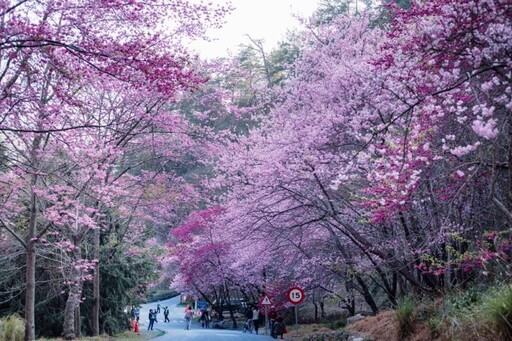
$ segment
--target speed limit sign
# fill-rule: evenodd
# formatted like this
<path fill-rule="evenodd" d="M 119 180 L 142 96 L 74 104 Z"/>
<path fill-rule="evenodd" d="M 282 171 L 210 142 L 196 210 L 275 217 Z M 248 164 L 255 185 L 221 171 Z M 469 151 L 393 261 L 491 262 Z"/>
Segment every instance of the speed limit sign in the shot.
<path fill-rule="evenodd" d="M 299 304 L 304 300 L 305 296 L 303 289 L 302 289 L 298 287 L 293 287 L 289 289 L 287 293 L 287 297 L 289 302 L 295 305 L 297 305 Z"/>

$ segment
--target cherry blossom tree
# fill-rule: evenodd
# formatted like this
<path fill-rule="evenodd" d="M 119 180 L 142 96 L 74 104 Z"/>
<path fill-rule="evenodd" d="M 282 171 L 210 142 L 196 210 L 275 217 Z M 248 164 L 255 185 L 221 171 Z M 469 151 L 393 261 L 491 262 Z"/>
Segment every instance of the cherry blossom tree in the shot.
<path fill-rule="evenodd" d="M 26 297 L 25 302 L 26 340 L 35 340 L 34 313 L 36 250 L 44 235 L 51 230 L 67 231 L 69 253 L 79 252 L 79 240 L 85 231 L 99 229 L 96 217 L 100 216 L 101 206 L 111 207 L 114 199 L 125 191 L 114 180 L 125 183 L 126 173 L 115 174 L 113 162 L 118 161 L 135 137 L 152 131 L 153 148 L 158 148 L 163 136 L 172 132 L 178 120 L 164 110 L 163 103 L 174 98 L 181 92 L 203 82 L 194 69 L 192 60 L 183 46 L 183 38 L 201 37 L 206 27 L 219 25 L 228 8 L 178 1 L 25 1 L 1 1 L 0 12 L 2 17 L 0 46 L 1 60 L 0 84 L 2 95 L 0 102 L 1 121 L 0 125 L 6 153 L 8 171 L 2 174 L 3 189 L 1 222 L 3 227 L 26 248 Z M 118 98 L 111 102 L 116 108 L 101 109 L 91 103 L 99 93 Z M 81 278 L 88 266 L 81 267 L 81 255 L 75 253 L 72 277 Z M 77 306 L 80 289 L 69 293 L 69 312 Z M 65 322 L 65 338 L 74 338 L 71 323 Z"/>
<path fill-rule="evenodd" d="M 242 279 L 250 267 L 260 274 L 269 267 L 273 258 L 284 264 L 295 262 L 301 270 L 313 267 L 336 270 L 339 279 L 358 291 L 375 312 L 379 305 L 369 293 L 368 282 L 378 285 L 391 303 L 410 289 L 432 292 L 465 280 L 458 258 L 474 251 L 474 242 L 488 230 L 506 234 L 510 229 L 510 127 L 511 91 L 510 46 L 512 7 L 506 0 L 490 1 L 433 1 L 413 3 L 406 9 L 390 4 L 391 21 L 385 27 L 375 27 L 372 12 L 355 17 L 336 17 L 319 26 L 313 17 L 310 30 L 303 33 L 304 49 L 292 69 L 292 78 L 275 91 L 274 108 L 256 117 L 259 124 L 247 136 L 235 135 L 225 142 L 217 167 L 216 185 L 227 192 L 220 200 L 225 210 L 222 227 L 236 237 L 238 247 L 225 250 L 238 261 L 229 270 Z M 435 274 L 417 270 L 436 259 L 444 263 Z M 311 284 L 314 280 L 289 271 L 290 278 Z M 256 259 L 245 257 L 242 245 L 251 246 L 250 255 L 265 255 Z M 279 250 L 283 247 L 295 250 L 288 259 Z M 263 287 L 265 280 L 257 275 L 250 280 Z M 275 272 L 275 278 L 285 282 L 286 273 Z M 510 257 L 505 247 L 497 256 Z"/>

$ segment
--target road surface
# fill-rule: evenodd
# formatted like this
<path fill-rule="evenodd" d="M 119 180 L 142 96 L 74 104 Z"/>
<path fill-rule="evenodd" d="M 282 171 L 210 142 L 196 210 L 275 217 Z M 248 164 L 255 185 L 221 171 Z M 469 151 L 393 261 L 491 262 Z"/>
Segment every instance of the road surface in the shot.
<path fill-rule="evenodd" d="M 157 318 L 158 322 L 154 324 L 154 328 L 165 332 L 167 334 L 152 340 L 157 341 L 178 341 L 182 340 L 191 341 L 264 341 L 274 340 L 269 335 L 261 335 L 265 332 L 264 328 L 259 328 L 260 335 L 250 334 L 239 331 L 223 329 L 202 329 L 200 324 L 192 323 L 191 330 L 185 330 L 184 310 L 184 306 L 178 306 L 179 300 L 179 296 L 168 300 L 160 301 L 161 310 Z M 140 319 L 139 323 L 141 329 L 147 329 L 149 322 L 148 316 L 149 314 L 149 309 L 156 309 L 158 303 L 143 304 L 140 310 Z M 169 316 L 170 322 L 164 323 L 163 307 L 168 305 L 170 313 Z"/>

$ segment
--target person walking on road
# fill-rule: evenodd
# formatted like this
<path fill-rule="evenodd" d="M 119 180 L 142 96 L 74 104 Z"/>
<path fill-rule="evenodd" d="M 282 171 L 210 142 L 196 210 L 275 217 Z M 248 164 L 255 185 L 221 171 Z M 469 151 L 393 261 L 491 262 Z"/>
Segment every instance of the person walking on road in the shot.
<path fill-rule="evenodd" d="M 209 327 L 209 315 L 207 310 L 202 310 L 202 312 L 200 318 L 202 328 L 204 328 L 208 329 Z"/>
<path fill-rule="evenodd" d="M 252 311 L 252 320 L 254 329 L 256 334 L 258 334 L 259 324 L 259 311 L 257 306 L 254 306 L 253 310 Z"/>
<path fill-rule="evenodd" d="M 271 306 L 270 310 L 268 313 L 269 322 L 270 332 L 271 336 L 273 332 L 274 323 L 275 323 L 278 316 L 276 309 L 275 311 L 275 306 Z"/>
<path fill-rule="evenodd" d="M 191 326 L 192 318 L 194 317 L 194 313 L 193 309 L 188 309 L 185 314 L 186 328 L 184 329 L 189 330 L 190 330 Z"/>
<path fill-rule="evenodd" d="M 208 329 L 209 327 L 210 319 L 210 315 L 208 311 L 209 310 L 205 310 L 204 312 L 205 318 L 205 328 Z"/>
<path fill-rule="evenodd" d="M 165 310 L 163 311 L 165 320 L 163 321 L 166 322 L 170 322 L 169 317 L 169 310 L 167 306 L 162 308 Z"/>
<path fill-rule="evenodd" d="M 253 320 L 252 319 L 253 315 L 253 311 L 251 306 L 250 306 L 246 308 L 245 316 L 247 324 L 247 330 L 251 333 L 252 333 L 252 329 L 253 325 L 252 324 Z"/>

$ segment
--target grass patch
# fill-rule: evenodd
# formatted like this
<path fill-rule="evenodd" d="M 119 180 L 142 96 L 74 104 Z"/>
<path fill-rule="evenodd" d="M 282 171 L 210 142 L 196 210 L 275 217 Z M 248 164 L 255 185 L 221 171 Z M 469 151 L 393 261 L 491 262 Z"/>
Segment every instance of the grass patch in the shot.
<path fill-rule="evenodd" d="M 417 305 L 413 298 L 409 296 L 407 296 L 400 302 L 395 312 L 398 323 L 398 329 L 399 327 L 398 333 L 401 338 L 404 338 L 412 334 L 413 330 L 414 316 L 415 310 Z"/>
<path fill-rule="evenodd" d="M 24 338 L 24 334 L 25 328 L 23 319 L 17 315 L 12 315 L 5 318 L 0 319 L 0 339 L 7 341 L 22 341 Z"/>
<path fill-rule="evenodd" d="M 339 320 L 328 321 L 326 324 L 330 329 L 335 330 L 341 329 L 345 327 L 347 323 L 346 324 L 346 320 L 337 319 Z"/>
<path fill-rule="evenodd" d="M 427 320 L 426 322 L 432 336 L 433 337 L 439 337 L 441 333 L 441 329 L 443 324 L 443 321 L 441 317 L 435 316 L 430 316 Z"/>
<path fill-rule="evenodd" d="M 487 295 L 484 297 L 481 310 L 479 315 L 482 320 L 487 321 L 497 334 L 504 339 L 512 340 L 512 286 L 510 285 L 496 287 L 489 291 Z"/>

